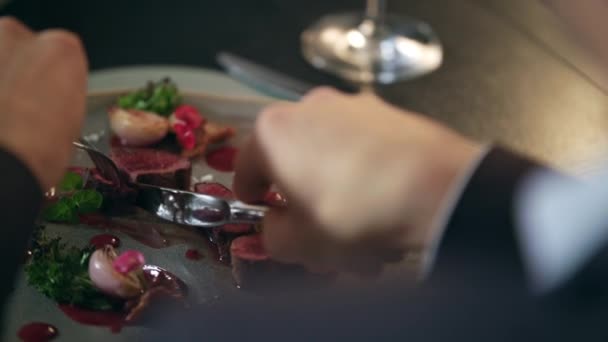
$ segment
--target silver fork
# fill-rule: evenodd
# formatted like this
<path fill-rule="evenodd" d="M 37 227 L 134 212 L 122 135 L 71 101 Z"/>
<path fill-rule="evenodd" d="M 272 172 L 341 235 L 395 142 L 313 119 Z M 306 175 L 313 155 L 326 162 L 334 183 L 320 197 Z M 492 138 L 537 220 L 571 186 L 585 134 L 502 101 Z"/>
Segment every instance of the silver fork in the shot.
<path fill-rule="evenodd" d="M 77 148 L 86 152 L 89 157 L 101 174 L 105 179 L 112 181 L 112 183 L 119 187 L 124 185 L 124 182 L 121 176 L 118 168 L 111 158 L 106 155 L 94 147 L 85 140 L 81 139 L 77 142 L 73 142 L 73 145 Z"/>
<path fill-rule="evenodd" d="M 136 188 L 138 193 L 136 205 L 162 219 L 179 224 L 208 228 L 218 227 L 230 223 L 242 223 L 255 224 L 261 222 L 269 207 L 260 205 L 251 205 L 235 200 L 229 200 L 203 194 L 139 183 L 127 183 L 121 176 L 118 168 L 112 159 L 82 139 L 78 142 L 72 142 L 75 147 L 86 152 L 103 177 L 113 182 L 117 186 L 130 186 Z"/>

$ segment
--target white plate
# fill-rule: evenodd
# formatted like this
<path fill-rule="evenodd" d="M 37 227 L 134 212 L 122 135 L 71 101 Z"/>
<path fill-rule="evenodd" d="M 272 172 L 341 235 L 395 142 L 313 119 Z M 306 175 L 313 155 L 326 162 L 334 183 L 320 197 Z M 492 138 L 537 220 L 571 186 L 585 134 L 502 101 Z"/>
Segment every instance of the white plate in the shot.
<path fill-rule="evenodd" d="M 167 76 L 170 76 L 180 88 L 180 90 L 192 92 L 202 92 L 217 95 L 267 97 L 235 80 L 223 73 L 207 69 L 181 66 L 155 66 L 137 66 L 121 67 L 96 71 L 93 72 L 89 75 L 88 86 L 89 93 L 94 93 L 122 89 L 128 89 L 140 87 L 150 80 L 157 80 Z"/>

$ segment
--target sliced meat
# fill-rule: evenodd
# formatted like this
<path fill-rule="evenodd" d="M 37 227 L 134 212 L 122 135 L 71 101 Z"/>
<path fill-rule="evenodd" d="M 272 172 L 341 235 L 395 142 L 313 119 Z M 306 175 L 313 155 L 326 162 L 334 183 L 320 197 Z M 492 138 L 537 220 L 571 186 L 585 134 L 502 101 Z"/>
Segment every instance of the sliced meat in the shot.
<path fill-rule="evenodd" d="M 305 268 L 299 265 L 289 264 L 285 264 L 274 261 L 264 248 L 262 238 L 260 234 L 254 234 L 239 237 L 233 240 L 230 249 L 232 268 L 232 273 L 235 281 L 242 289 L 262 293 L 278 291 L 309 289 L 326 283 L 332 278 L 329 276 L 309 273 Z"/>
<path fill-rule="evenodd" d="M 209 152 L 205 158 L 208 165 L 212 168 L 219 171 L 226 172 L 233 172 L 235 169 L 235 163 L 236 157 L 238 153 L 238 149 L 234 147 L 230 146 L 224 146 Z"/>
<path fill-rule="evenodd" d="M 234 199 L 234 194 L 230 189 L 223 185 L 219 183 L 213 182 L 202 182 L 194 185 L 194 191 L 198 193 L 209 195 L 226 199 Z"/>
<path fill-rule="evenodd" d="M 169 152 L 161 150 L 148 148 L 140 148 L 118 147 L 116 146 L 112 148 L 111 157 L 117 165 L 128 177 L 130 181 L 179 189 L 188 189 L 190 184 L 191 172 L 191 164 L 189 160 Z"/>
<path fill-rule="evenodd" d="M 94 168 L 90 170 L 85 187 L 89 188 L 93 188 L 100 192 L 104 199 L 103 206 L 105 210 L 122 211 L 129 211 L 131 204 L 135 203 L 137 193 L 135 189 L 125 185 L 118 187 L 112 182 L 103 178 L 97 169 Z"/>

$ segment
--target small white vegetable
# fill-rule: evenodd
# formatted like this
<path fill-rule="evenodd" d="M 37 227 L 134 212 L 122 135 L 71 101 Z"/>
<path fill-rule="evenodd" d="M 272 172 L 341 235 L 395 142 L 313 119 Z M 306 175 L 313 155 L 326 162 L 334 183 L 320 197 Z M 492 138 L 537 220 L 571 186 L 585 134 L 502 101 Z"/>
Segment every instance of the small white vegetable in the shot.
<path fill-rule="evenodd" d="M 89 262 L 89 276 L 94 285 L 101 291 L 112 296 L 122 298 L 133 298 L 141 295 L 146 287 L 141 269 L 143 265 L 143 256 L 141 266 L 137 269 L 132 269 L 128 272 L 122 273 L 118 272 L 115 263 L 117 255 L 113 247 L 108 245 L 102 249 L 97 249 L 91 256 Z"/>
<path fill-rule="evenodd" d="M 164 138 L 168 133 L 169 129 L 169 120 L 166 118 L 154 113 L 131 109 L 127 110 L 122 108 L 114 107 L 109 112 L 109 117 L 111 130 L 119 137 L 124 145 L 137 147 L 150 145 L 158 142 Z"/>

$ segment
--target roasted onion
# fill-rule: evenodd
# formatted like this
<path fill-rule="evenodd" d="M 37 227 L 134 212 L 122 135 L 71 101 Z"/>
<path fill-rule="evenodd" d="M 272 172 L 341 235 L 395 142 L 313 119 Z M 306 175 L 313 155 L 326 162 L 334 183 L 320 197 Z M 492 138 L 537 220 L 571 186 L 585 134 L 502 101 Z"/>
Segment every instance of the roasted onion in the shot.
<path fill-rule="evenodd" d="M 111 129 L 116 136 L 120 138 L 122 144 L 129 146 L 139 147 L 151 145 L 160 141 L 166 136 L 169 130 L 169 120 L 166 118 L 154 113 L 132 109 L 127 110 L 122 108 L 114 107 L 109 112 L 109 119 Z"/>
<path fill-rule="evenodd" d="M 134 251 L 128 251 L 118 256 L 112 246 L 106 245 L 104 248 L 96 250 L 91 256 L 89 262 L 89 276 L 94 285 L 101 291 L 108 295 L 126 299 L 140 296 L 145 291 L 145 282 L 143 276 L 142 268 L 145 261 L 141 253 Z"/>

